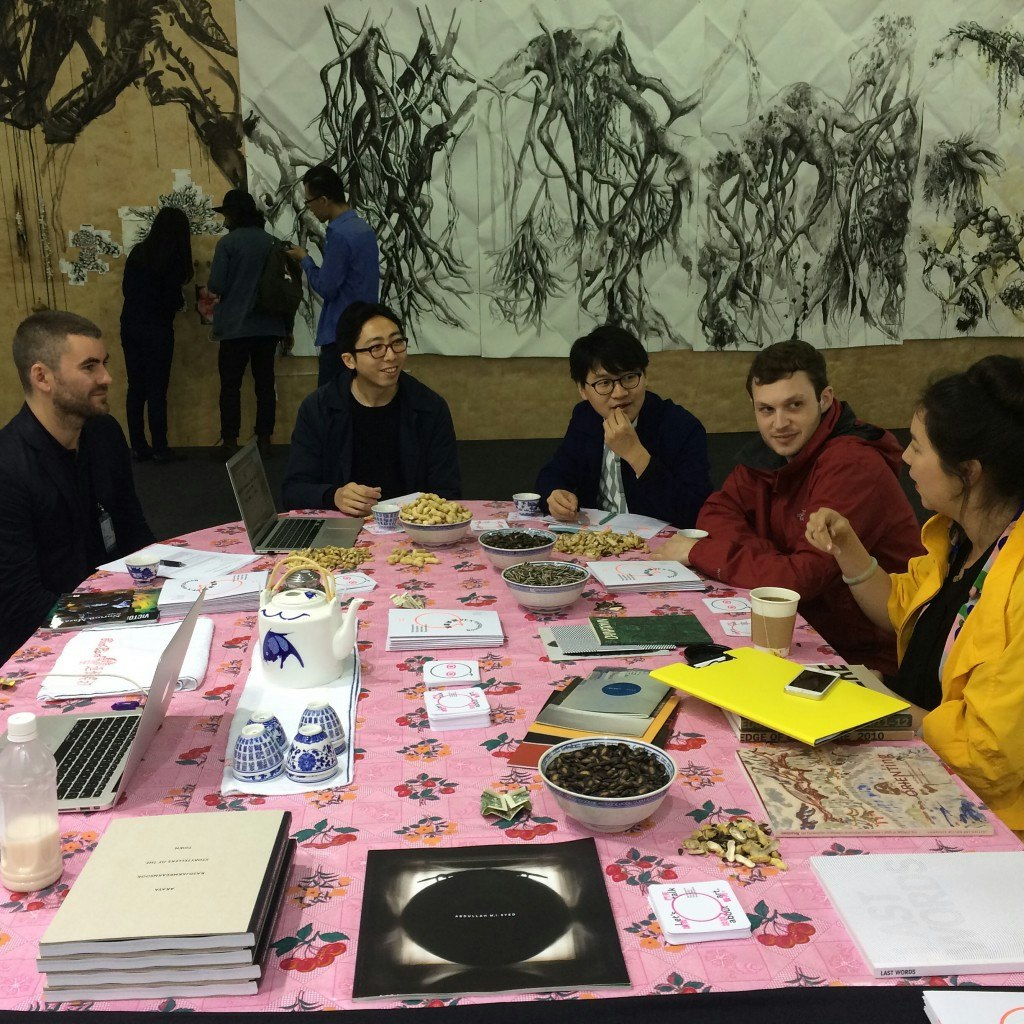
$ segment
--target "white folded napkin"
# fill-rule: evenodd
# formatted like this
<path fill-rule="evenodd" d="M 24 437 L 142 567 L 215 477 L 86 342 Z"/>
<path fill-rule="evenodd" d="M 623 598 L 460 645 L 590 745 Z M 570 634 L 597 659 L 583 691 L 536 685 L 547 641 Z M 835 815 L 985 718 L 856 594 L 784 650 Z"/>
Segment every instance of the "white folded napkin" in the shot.
<path fill-rule="evenodd" d="M 138 626 L 130 629 L 90 630 L 78 632 L 70 639 L 41 686 L 38 697 L 41 702 L 86 697 L 99 697 L 134 694 L 148 691 L 161 654 L 177 630 L 179 622 Z M 214 630 L 213 619 L 201 616 L 197 622 L 178 677 L 176 690 L 195 690 L 201 685 L 207 669 Z"/>

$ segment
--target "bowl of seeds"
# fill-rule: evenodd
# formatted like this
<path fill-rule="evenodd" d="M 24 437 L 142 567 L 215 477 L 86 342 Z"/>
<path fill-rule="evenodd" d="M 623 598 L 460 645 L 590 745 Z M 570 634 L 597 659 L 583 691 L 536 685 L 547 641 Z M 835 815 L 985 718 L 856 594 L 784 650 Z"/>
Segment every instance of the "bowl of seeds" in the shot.
<path fill-rule="evenodd" d="M 553 549 L 557 538 L 553 533 L 538 529 L 499 529 L 485 532 L 479 536 L 479 543 L 490 561 L 497 569 L 501 570 L 518 563 L 534 561 L 547 558 Z"/>
<path fill-rule="evenodd" d="M 539 769 L 543 782 L 565 814 L 593 831 L 610 833 L 623 831 L 655 813 L 665 798 L 677 774 L 676 764 L 667 753 L 654 745 L 638 740 L 610 737 L 587 737 L 564 741 L 549 748 L 540 758 Z"/>
<path fill-rule="evenodd" d="M 590 575 L 589 570 L 573 563 L 560 561 L 520 561 L 502 570 L 502 578 L 520 605 L 532 610 L 549 611 L 569 606 L 579 598 Z"/>

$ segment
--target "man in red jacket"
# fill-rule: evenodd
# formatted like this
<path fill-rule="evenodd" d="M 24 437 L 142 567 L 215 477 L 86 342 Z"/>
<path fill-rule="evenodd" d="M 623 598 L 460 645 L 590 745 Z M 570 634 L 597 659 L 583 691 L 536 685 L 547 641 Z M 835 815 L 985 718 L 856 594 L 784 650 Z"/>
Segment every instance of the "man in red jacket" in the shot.
<path fill-rule="evenodd" d="M 833 558 L 813 548 L 803 537 L 808 516 L 822 506 L 837 509 L 853 524 L 870 552 L 887 571 L 904 571 L 909 558 L 921 553 L 919 525 L 899 482 L 902 449 L 893 434 L 858 420 L 848 405 L 835 399 L 822 354 L 807 342 L 789 341 L 771 345 L 756 355 L 746 379 L 761 437 L 740 451 L 736 466 L 720 489 L 705 502 L 696 524 L 710 535 L 699 541 L 676 536 L 661 548 L 661 557 L 676 558 L 723 582 L 745 588 L 770 585 L 790 588 L 801 594 L 800 612 L 848 663 L 862 663 L 890 675 L 897 670 L 895 639 L 871 624 L 858 607 Z"/>

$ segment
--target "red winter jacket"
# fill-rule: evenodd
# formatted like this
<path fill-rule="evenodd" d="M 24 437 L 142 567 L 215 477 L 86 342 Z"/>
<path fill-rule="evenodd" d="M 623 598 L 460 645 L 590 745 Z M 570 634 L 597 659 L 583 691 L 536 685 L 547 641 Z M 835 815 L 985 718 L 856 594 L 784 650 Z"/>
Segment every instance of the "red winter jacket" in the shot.
<path fill-rule="evenodd" d="M 691 548 L 690 563 L 705 574 L 743 588 L 772 585 L 793 589 L 801 594 L 800 612 L 848 663 L 862 663 L 891 675 L 897 670 L 895 637 L 874 627 L 860 610 L 833 557 L 812 547 L 804 537 L 807 518 L 820 507 L 831 507 L 847 517 L 865 546 L 887 572 L 905 572 L 910 558 L 922 553 L 919 525 L 899 482 L 902 449 L 893 434 L 857 420 L 847 404 L 834 401 L 808 443 L 791 462 L 775 454 L 760 438 L 744 449 L 721 491 L 711 494 L 698 517 L 698 526 L 710 534 Z"/>

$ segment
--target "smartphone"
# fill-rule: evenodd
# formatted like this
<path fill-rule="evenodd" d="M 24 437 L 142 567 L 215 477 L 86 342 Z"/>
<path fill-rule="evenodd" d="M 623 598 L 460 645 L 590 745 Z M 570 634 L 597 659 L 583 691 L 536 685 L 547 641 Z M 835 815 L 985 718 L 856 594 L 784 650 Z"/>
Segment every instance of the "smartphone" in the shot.
<path fill-rule="evenodd" d="M 816 700 L 821 699 L 839 678 L 839 674 L 818 669 L 805 669 L 791 682 L 785 686 L 785 692 L 798 696 Z"/>

